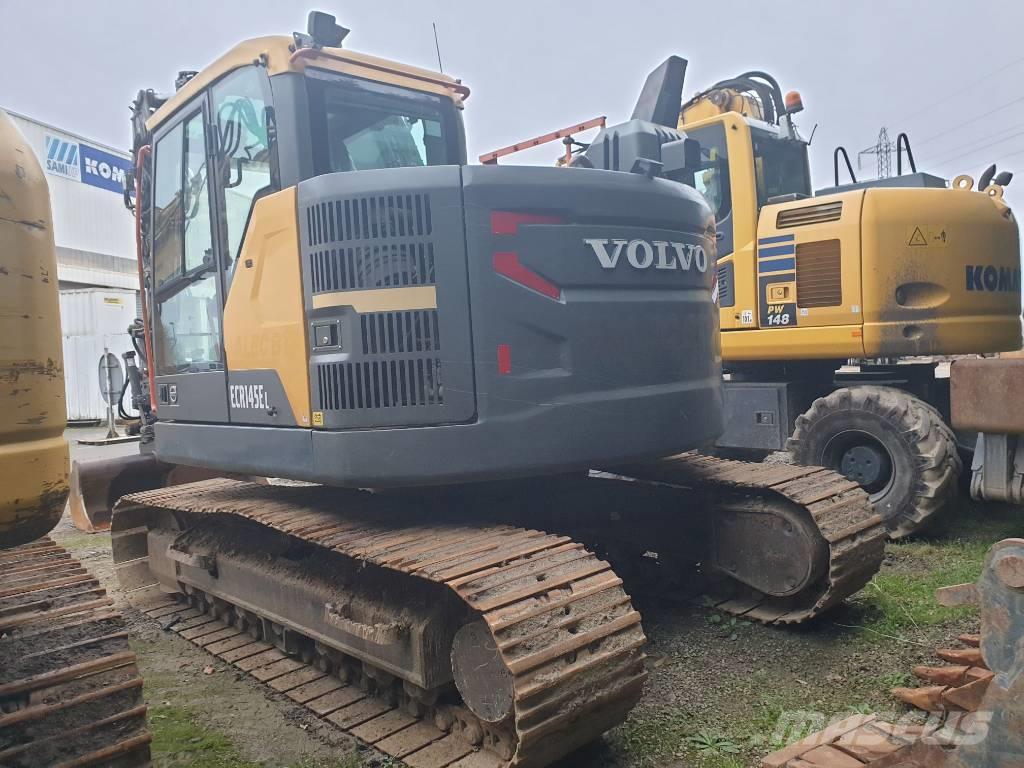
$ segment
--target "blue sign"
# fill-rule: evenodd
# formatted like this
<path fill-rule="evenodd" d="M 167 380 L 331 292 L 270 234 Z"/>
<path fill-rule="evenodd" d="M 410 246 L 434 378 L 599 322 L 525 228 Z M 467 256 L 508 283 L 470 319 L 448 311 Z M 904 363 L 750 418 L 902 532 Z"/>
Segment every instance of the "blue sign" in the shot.
<path fill-rule="evenodd" d="M 79 155 L 81 166 L 81 181 L 85 183 L 118 193 L 123 193 L 126 173 L 131 170 L 132 164 L 130 160 L 81 143 L 79 147 Z"/>
<path fill-rule="evenodd" d="M 79 155 L 80 145 L 76 142 L 67 140 L 50 134 L 45 134 L 45 167 L 47 172 L 56 175 L 75 180 L 79 180 Z"/>

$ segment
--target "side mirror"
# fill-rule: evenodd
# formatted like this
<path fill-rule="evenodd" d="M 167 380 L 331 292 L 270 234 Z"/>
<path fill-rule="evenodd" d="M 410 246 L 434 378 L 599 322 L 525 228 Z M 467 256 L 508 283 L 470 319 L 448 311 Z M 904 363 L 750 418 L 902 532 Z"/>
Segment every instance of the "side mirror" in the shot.
<path fill-rule="evenodd" d="M 661 150 L 664 176 L 676 180 L 680 180 L 680 175 L 692 173 L 701 166 L 701 146 L 699 141 L 689 138 L 685 138 L 663 144 Z"/>

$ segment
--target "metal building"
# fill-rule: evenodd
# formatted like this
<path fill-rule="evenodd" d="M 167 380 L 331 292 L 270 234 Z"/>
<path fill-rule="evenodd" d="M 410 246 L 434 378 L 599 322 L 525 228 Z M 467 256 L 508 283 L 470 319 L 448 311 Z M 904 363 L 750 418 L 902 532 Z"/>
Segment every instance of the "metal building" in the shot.
<path fill-rule="evenodd" d="M 127 153 L 26 116 L 7 110 L 37 156 L 47 176 L 50 192 L 61 301 L 63 344 L 69 421 L 100 419 L 106 410 L 97 384 L 97 364 L 104 347 L 118 354 L 131 348 L 126 326 L 138 315 L 138 273 L 135 253 L 134 220 L 123 204 L 123 181 L 132 164 Z"/>

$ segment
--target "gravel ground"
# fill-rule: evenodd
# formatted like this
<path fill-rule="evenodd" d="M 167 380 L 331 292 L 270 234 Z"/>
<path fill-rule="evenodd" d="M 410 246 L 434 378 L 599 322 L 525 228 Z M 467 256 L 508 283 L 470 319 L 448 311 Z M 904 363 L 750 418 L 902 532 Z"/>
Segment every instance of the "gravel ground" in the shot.
<path fill-rule="evenodd" d="M 665 604 L 643 606 L 651 676 L 644 698 L 626 723 L 596 743 L 560 763 L 560 768 L 603 766 L 629 768 L 704 766 L 718 768 L 755 767 L 779 735 L 791 738 L 840 714 L 866 710 L 897 713 L 886 690 L 904 682 L 912 665 L 928 661 L 933 648 L 978 625 L 969 611 L 921 624 L 897 598 L 894 604 L 912 619 L 896 631 L 881 631 L 875 597 L 864 594 L 811 626 L 781 629 L 736 622 L 700 606 Z M 129 622 L 160 744 L 161 712 L 183 707 L 208 731 L 223 735 L 234 757 L 224 762 L 198 757 L 187 748 L 158 753 L 156 765 L 237 766 L 365 766 L 389 764 L 376 753 L 360 749 L 354 740 L 170 633 L 120 601 Z M 890 545 L 883 573 L 912 579 L 936 576 L 934 551 L 961 544 L 966 537 L 989 536 L 992 540 L 1024 530 L 1024 514 L 1016 510 L 987 510 L 966 503 L 962 523 L 954 519 L 921 545 Z M 109 534 L 88 535 L 74 530 L 65 518 L 53 536 L 84 562 L 119 597 L 110 559 Z M 87 431 L 68 430 L 74 456 L 107 456 L 136 450 L 132 444 L 99 449 L 77 446 L 73 440 Z"/>

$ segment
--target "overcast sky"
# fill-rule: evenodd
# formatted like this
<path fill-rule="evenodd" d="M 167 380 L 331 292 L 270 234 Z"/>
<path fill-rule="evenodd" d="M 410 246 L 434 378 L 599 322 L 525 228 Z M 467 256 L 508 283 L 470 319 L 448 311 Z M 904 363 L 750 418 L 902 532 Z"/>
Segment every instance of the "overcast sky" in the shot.
<path fill-rule="evenodd" d="M 856 159 L 856 151 L 874 144 L 880 127 L 909 133 L 919 167 L 949 178 L 966 171 L 976 178 L 988 162 L 1023 171 L 1016 184 L 1024 188 L 1024 53 L 1018 46 L 1024 22 L 1024 3 L 956 0 L 887 1 L 761 0 L 591 2 L 448 0 L 349 0 L 320 6 L 353 30 L 345 44 L 356 50 L 435 69 L 437 65 L 431 22 L 437 22 L 444 71 L 461 78 L 473 91 L 465 110 L 470 156 L 605 113 L 612 122 L 627 119 L 646 74 L 671 53 L 689 59 L 685 95 L 749 69 L 763 69 L 777 76 L 784 90 L 800 90 L 806 109 L 797 121 L 805 136 L 818 124 L 811 151 L 815 186 L 831 184 L 833 148 L 844 144 Z M 145 0 L 0 0 L 0 105 L 105 143 L 125 148 L 129 143 L 128 104 L 139 87 L 170 91 L 178 69 L 199 69 L 242 38 L 303 29 L 309 6 L 277 0 L 149 1 Z M 523 155 L 522 162 L 551 162 L 561 145 Z M 865 158 L 865 175 L 874 175 L 873 158 Z"/>

